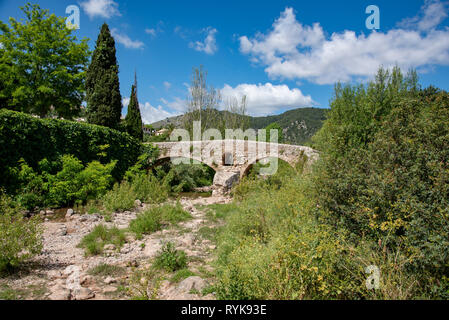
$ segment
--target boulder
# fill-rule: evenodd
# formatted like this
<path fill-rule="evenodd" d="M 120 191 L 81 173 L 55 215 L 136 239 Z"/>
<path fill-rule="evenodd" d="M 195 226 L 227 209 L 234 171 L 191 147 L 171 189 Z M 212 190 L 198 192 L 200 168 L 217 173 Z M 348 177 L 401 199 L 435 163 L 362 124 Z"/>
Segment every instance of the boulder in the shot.
<path fill-rule="evenodd" d="M 73 216 L 74 214 L 74 210 L 72 209 L 68 209 L 66 214 L 66 218 L 69 218 Z"/>
<path fill-rule="evenodd" d="M 87 288 L 82 287 L 82 288 L 77 289 L 72 292 L 72 298 L 75 300 L 87 300 L 91 299 L 95 297 L 95 293 L 91 290 Z"/>
<path fill-rule="evenodd" d="M 215 175 L 213 183 L 214 186 L 221 187 L 228 191 L 232 188 L 233 185 L 239 182 L 240 178 L 240 173 L 238 172 L 218 171 Z"/>
<path fill-rule="evenodd" d="M 197 276 L 194 276 L 187 278 L 178 284 L 180 285 L 177 286 L 177 290 L 182 293 L 189 293 L 193 290 L 200 292 L 207 286 L 207 282 L 203 279 Z"/>

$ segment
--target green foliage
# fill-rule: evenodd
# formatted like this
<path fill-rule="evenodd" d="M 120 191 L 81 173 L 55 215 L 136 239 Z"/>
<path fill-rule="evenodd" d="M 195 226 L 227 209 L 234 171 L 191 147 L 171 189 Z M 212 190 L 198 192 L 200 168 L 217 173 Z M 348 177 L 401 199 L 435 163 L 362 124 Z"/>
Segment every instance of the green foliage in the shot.
<path fill-rule="evenodd" d="M 154 171 L 159 180 L 163 181 L 163 184 L 169 186 L 174 193 L 183 192 L 189 192 L 198 187 L 208 186 L 212 185 L 215 172 L 213 169 L 203 164 L 182 164 L 174 165 L 171 163 L 166 163 L 161 166 L 155 168 Z"/>
<path fill-rule="evenodd" d="M 0 100 L 0 106 L 15 110 L 34 114 L 44 117 L 55 115 L 69 119 L 78 114 L 84 97 L 84 78 L 89 56 L 88 39 L 84 39 L 78 43 L 77 38 L 73 35 L 74 31 L 66 27 L 65 18 L 56 16 L 41 8 L 37 5 L 26 4 L 22 9 L 27 19 L 20 22 L 13 18 L 9 18 L 10 26 L 0 21 L 0 41 L 2 45 L 0 49 Z"/>
<path fill-rule="evenodd" d="M 111 244 L 115 246 L 119 250 L 123 245 L 126 241 L 125 231 L 121 230 L 116 227 L 109 228 L 103 225 L 99 225 L 94 228 L 92 232 L 86 235 L 80 242 L 79 247 L 84 248 L 87 255 L 98 255 L 103 253 L 104 247 L 107 244 Z"/>
<path fill-rule="evenodd" d="M 170 242 L 166 242 L 162 247 L 155 260 L 154 265 L 156 268 L 163 269 L 169 272 L 174 272 L 178 270 L 185 269 L 187 266 L 187 257 L 185 251 L 176 250 L 174 243 Z"/>
<path fill-rule="evenodd" d="M 130 97 L 130 101 L 128 107 L 128 111 L 127 115 L 125 119 L 126 125 L 126 129 L 129 134 L 141 142 L 143 139 L 143 127 L 140 110 L 139 104 L 137 96 L 137 88 L 133 84 Z"/>
<path fill-rule="evenodd" d="M 88 112 L 88 123 L 104 126 L 115 129 L 119 128 L 122 106 L 118 73 L 119 69 L 116 57 L 116 51 L 114 38 L 111 35 L 108 25 L 104 23 L 99 34 L 89 67 L 86 74 L 86 96 Z"/>
<path fill-rule="evenodd" d="M 85 203 L 89 200 L 94 200 L 105 193 L 111 184 L 112 180 L 111 173 L 117 163 L 115 161 L 107 165 L 103 165 L 97 161 L 91 162 L 85 168 L 80 161 L 72 156 L 67 155 L 62 157 L 62 170 L 53 177 L 50 178 L 51 184 L 49 188 L 49 194 L 51 203 L 59 206 L 72 204 L 76 201 Z"/>
<path fill-rule="evenodd" d="M 125 180 L 120 183 L 116 183 L 113 188 L 113 189 L 109 191 L 103 196 L 101 200 L 107 212 L 117 212 L 115 211 L 123 212 L 130 209 L 134 208 L 136 197 L 132 184 Z"/>
<path fill-rule="evenodd" d="M 367 89 L 337 88 L 330 115 L 317 139 L 320 147 L 324 152 L 315 184 L 316 193 L 320 195 L 320 205 L 327 211 L 325 216 L 329 223 L 341 226 L 350 231 L 353 239 L 364 235 L 376 241 L 382 240 L 389 249 L 394 250 L 402 243 L 408 255 L 415 258 L 406 266 L 422 277 L 421 282 L 436 282 L 448 274 L 449 246 L 449 188 L 448 154 L 449 128 L 448 93 L 431 90 L 418 90 L 414 72 L 404 79 L 398 69 L 390 75 L 381 70 L 375 82 L 369 84 Z"/>
<path fill-rule="evenodd" d="M 126 269 L 123 267 L 112 265 L 102 263 L 88 270 L 88 274 L 95 276 L 100 276 L 104 277 L 111 276 L 115 277 L 120 276 L 126 274 Z"/>
<path fill-rule="evenodd" d="M 108 212 L 123 211 L 121 212 L 134 208 L 135 200 L 139 200 L 142 202 L 156 204 L 164 202 L 169 197 L 169 190 L 166 186 L 161 184 L 152 174 L 141 173 L 131 174 L 129 172 L 127 179 L 115 184 L 112 190 L 108 191 L 102 198 L 101 201 Z"/>
<path fill-rule="evenodd" d="M 191 218 L 191 215 L 183 209 L 181 205 L 178 202 L 176 206 L 167 204 L 162 206 L 153 207 L 138 215 L 136 219 L 132 221 L 129 226 L 129 230 L 134 233 L 138 239 L 141 239 L 144 234 L 150 234 L 160 230 L 163 224 L 175 224 L 179 222 L 185 221 Z"/>
<path fill-rule="evenodd" d="M 170 280 L 172 283 L 176 283 L 180 282 L 185 279 L 196 275 L 195 273 L 186 268 L 185 269 L 181 269 L 176 272 Z"/>
<path fill-rule="evenodd" d="M 61 156 L 70 154 L 77 158 L 85 165 L 96 160 L 104 164 L 110 163 L 114 160 L 118 161 L 112 173 L 113 178 L 120 181 L 124 174 L 137 160 L 142 151 L 142 147 L 140 143 L 125 133 L 98 126 L 62 120 L 46 119 L 38 119 L 22 113 L 1 109 L 0 114 L 0 154 L 0 187 L 4 187 L 9 194 L 16 193 L 18 186 L 16 169 L 20 160 L 24 159 L 27 164 L 37 172 L 40 163 L 45 157 L 50 165 L 59 160 Z"/>
<path fill-rule="evenodd" d="M 116 161 L 106 165 L 103 165 L 97 161 L 91 162 L 85 168 L 81 161 L 70 155 L 63 155 L 60 161 L 51 164 L 45 159 L 38 163 L 39 172 L 36 172 L 22 160 L 17 175 L 20 187 L 17 199 L 21 205 L 28 209 L 32 210 L 37 207 L 58 207 L 72 205 L 76 202 L 79 203 L 86 203 L 90 200 L 94 200 L 105 193 L 113 181 L 111 173 L 116 165 Z M 55 174 L 50 174 L 53 168 L 55 163 L 62 168 Z"/>
<path fill-rule="evenodd" d="M 2 239 L 0 242 L 0 272 L 8 271 L 36 255 L 40 253 L 43 247 L 41 238 L 42 232 L 38 218 L 25 219 L 19 209 L 6 195 L 2 194 L 0 196 L 0 239 Z"/>
<path fill-rule="evenodd" d="M 272 139 L 271 134 L 271 130 L 275 130 L 279 133 L 278 134 L 277 140 L 273 141 L 275 143 L 283 143 L 284 141 L 283 134 L 283 130 L 281 126 L 277 123 L 272 123 L 265 128 L 266 132 L 266 139 L 262 141 L 265 142 L 272 142 L 271 139 Z M 261 141 L 263 140 L 258 140 Z"/>

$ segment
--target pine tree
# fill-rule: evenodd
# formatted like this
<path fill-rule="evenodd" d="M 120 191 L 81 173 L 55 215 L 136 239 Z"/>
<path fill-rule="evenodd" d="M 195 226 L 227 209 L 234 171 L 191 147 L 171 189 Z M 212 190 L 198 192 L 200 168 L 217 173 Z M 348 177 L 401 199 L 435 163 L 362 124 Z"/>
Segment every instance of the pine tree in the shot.
<path fill-rule="evenodd" d="M 87 71 L 86 78 L 86 96 L 88 112 L 88 122 L 94 124 L 100 125 L 116 129 L 119 128 L 122 106 L 118 73 L 119 71 L 116 56 L 115 40 L 111 35 L 108 25 L 105 22 L 102 27 L 96 43 L 96 47 L 93 54 L 91 63 Z"/>
<path fill-rule="evenodd" d="M 137 80 L 135 76 L 135 83 L 132 87 L 129 105 L 128 108 L 128 112 L 125 120 L 127 132 L 132 136 L 137 139 L 141 141 L 143 140 L 143 129 L 141 116 L 137 94 Z"/>

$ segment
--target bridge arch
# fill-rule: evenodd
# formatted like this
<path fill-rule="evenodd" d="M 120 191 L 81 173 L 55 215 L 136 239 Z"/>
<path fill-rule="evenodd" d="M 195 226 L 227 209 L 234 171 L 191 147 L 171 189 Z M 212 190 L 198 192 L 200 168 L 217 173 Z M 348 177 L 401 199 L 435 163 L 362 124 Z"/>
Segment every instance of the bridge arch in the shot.
<path fill-rule="evenodd" d="M 279 155 L 280 156 L 269 156 L 258 158 L 250 163 L 247 164 L 242 170 L 241 174 L 241 178 L 243 178 L 249 175 L 250 171 L 253 169 L 256 164 L 261 162 L 262 161 L 272 159 L 276 159 L 281 161 L 286 164 L 293 169 L 295 169 L 295 166 L 289 161 L 283 157 Z"/>

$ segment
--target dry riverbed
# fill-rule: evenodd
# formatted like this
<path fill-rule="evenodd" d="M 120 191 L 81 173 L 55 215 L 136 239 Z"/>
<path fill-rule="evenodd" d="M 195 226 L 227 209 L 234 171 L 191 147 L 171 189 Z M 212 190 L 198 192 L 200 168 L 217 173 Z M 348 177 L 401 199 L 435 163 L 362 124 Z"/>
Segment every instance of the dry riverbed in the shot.
<path fill-rule="evenodd" d="M 120 250 L 112 245 L 106 245 L 104 253 L 98 256 L 86 256 L 84 249 L 77 247 L 83 237 L 92 231 L 96 225 L 116 226 L 124 230 L 138 213 L 150 207 L 146 203 L 133 211 L 112 214 L 110 222 L 106 222 L 101 215 L 75 215 L 48 220 L 43 223 L 44 231 L 43 237 L 44 247 L 42 253 L 26 266 L 12 275 L 0 279 L 0 299 L 39 299 L 62 300 L 89 300 L 147 298 L 169 300 L 198 299 L 215 300 L 213 290 L 207 290 L 212 283 L 214 270 L 211 264 L 214 258 L 215 244 L 212 236 L 221 222 L 208 214 L 207 205 L 229 203 L 231 198 L 220 195 L 203 198 L 181 198 L 180 202 L 184 209 L 191 214 L 192 219 L 167 228 L 137 240 L 130 233 L 127 237 L 127 241 Z M 178 273 L 154 273 L 151 268 L 152 263 L 162 246 L 167 241 L 173 242 L 178 250 L 183 250 L 188 258 L 188 269 Z"/>

